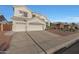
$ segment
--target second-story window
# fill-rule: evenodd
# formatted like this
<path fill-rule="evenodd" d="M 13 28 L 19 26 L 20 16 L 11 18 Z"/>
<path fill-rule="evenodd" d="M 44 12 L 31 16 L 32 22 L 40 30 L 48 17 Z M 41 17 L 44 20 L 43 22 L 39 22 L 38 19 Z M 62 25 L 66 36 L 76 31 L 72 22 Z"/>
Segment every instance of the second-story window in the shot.
<path fill-rule="evenodd" d="M 21 11 L 19 11 L 21 15 L 22 13 L 22 16 L 27 17 L 27 15 L 28 13 L 20 10 Z"/>
<path fill-rule="evenodd" d="M 27 13 L 25 12 L 24 11 L 24 16 L 27 17 Z"/>

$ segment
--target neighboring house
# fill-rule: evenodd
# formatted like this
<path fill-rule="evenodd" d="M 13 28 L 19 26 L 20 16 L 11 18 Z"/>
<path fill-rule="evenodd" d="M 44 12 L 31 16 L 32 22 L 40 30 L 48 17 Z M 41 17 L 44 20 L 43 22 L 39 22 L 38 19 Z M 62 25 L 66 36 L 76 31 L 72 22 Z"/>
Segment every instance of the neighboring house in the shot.
<path fill-rule="evenodd" d="M 0 22 L 7 22 L 6 18 L 2 15 L 0 15 Z"/>
<path fill-rule="evenodd" d="M 64 28 L 64 24 L 62 23 L 54 23 L 53 28 L 56 29 L 63 29 Z"/>
<path fill-rule="evenodd" d="M 79 29 L 77 24 L 75 23 L 53 23 L 52 26 L 51 30 L 52 29 L 58 30 L 71 31 L 75 31 Z"/>
<path fill-rule="evenodd" d="M 11 31 L 12 29 L 12 23 L 9 23 L 3 15 L 0 15 L 0 31 Z"/>
<path fill-rule="evenodd" d="M 29 10 L 27 10 L 29 9 L 24 6 L 13 6 L 14 12 L 14 16 L 12 17 L 13 21 L 13 25 L 12 30 L 17 32 L 20 31 L 41 31 L 46 29 L 46 24 L 47 18 L 46 17 L 36 13 L 34 13 Z"/>

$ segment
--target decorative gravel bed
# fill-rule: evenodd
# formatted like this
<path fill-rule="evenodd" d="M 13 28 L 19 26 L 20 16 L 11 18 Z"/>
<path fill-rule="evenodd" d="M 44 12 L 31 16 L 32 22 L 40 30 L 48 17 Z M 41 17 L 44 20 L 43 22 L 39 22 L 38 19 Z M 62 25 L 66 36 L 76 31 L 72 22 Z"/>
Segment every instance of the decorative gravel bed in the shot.
<path fill-rule="evenodd" d="M 10 43 L 12 35 L 6 35 L 5 33 L 9 34 L 9 31 L 8 33 L 6 32 L 0 32 L 0 52 L 5 51 L 9 48 Z M 10 34 L 11 34 L 11 33 L 10 32 Z"/>

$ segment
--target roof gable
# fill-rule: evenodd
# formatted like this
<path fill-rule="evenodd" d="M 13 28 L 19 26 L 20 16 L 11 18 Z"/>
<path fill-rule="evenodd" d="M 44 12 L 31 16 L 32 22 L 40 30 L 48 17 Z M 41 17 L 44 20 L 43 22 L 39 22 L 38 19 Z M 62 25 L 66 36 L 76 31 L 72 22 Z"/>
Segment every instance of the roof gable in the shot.
<path fill-rule="evenodd" d="M 0 22 L 5 21 L 7 21 L 5 17 L 2 15 L 0 15 Z"/>

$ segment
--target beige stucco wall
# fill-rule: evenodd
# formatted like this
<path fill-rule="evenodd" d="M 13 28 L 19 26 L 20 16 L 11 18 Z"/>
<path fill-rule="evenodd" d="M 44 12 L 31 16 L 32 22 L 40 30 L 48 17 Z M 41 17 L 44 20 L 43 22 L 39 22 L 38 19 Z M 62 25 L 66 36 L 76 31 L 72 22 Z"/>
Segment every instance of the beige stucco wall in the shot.
<path fill-rule="evenodd" d="M 41 20 L 38 18 L 33 18 L 27 21 L 21 21 L 13 20 L 13 25 L 12 30 L 16 32 L 22 31 L 36 31 L 45 30 L 46 26 L 46 23 Z M 38 25 L 39 24 L 33 25 L 32 24 L 30 29 L 30 23 L 41 23 Z M 40 28 L 43 27 L 42 29 Z M 34 26 L 34 27 L 33 28 L 33 26 Z M 40 26 L 40 27 L 39 28 L 39 26 Z M 35 29 L 36 29 L 37 30 L 35 30 Z"/>
<path fill-rule="evenodd" d="M 30 10 L 28 10 L 28 8 L 24 6 L 15 6 L 17 5 L 13 6 L 14 10 L 14 16 L 19 16 L 19 17 L 23 15 L 19 12 L 20 10 L 26 12 L 27 14 L 27 18 L 32 18 L 32 14 Z"/>
<path fill-rule="evenodd" d="M 47 18 L 43 16 L 35 13 L 36 15 L 36 17 L 32 17 L 32 12 L 29 10 L 24 6 L 13 6 L 14 8 L 14 16 L 16 16 L 13 20 L 13 27 L 12 27 L 14 32 L 15 30 L 16 32 L 21 31 L 33 31 L 37 30 L 35 31 L 45 30 L 46 26 L 46 24 L 45 20 L 48 20 L 46 19 Z M 28 17 L 26 17 L 22 16 L 21 12 L 20 14 L 19 11 L 20 10 L 21 10 L 28 13 Z M 36 25 L 31 25 L 30 27 L 30 23 L 36 23 L 34 22 L 39 23 L 41 23 L 39 25 L 35 24 Z M 17 16 L 19 19 L 16 19 Z M 42 20 L 43 18 L 44 20 Z M 24 21 L 25 20 L 27 21 Z M 18 23 L 20 24 L 17 24 Z M 42 28 L 42 29 L 41 30 L 41 28 Z"/>

